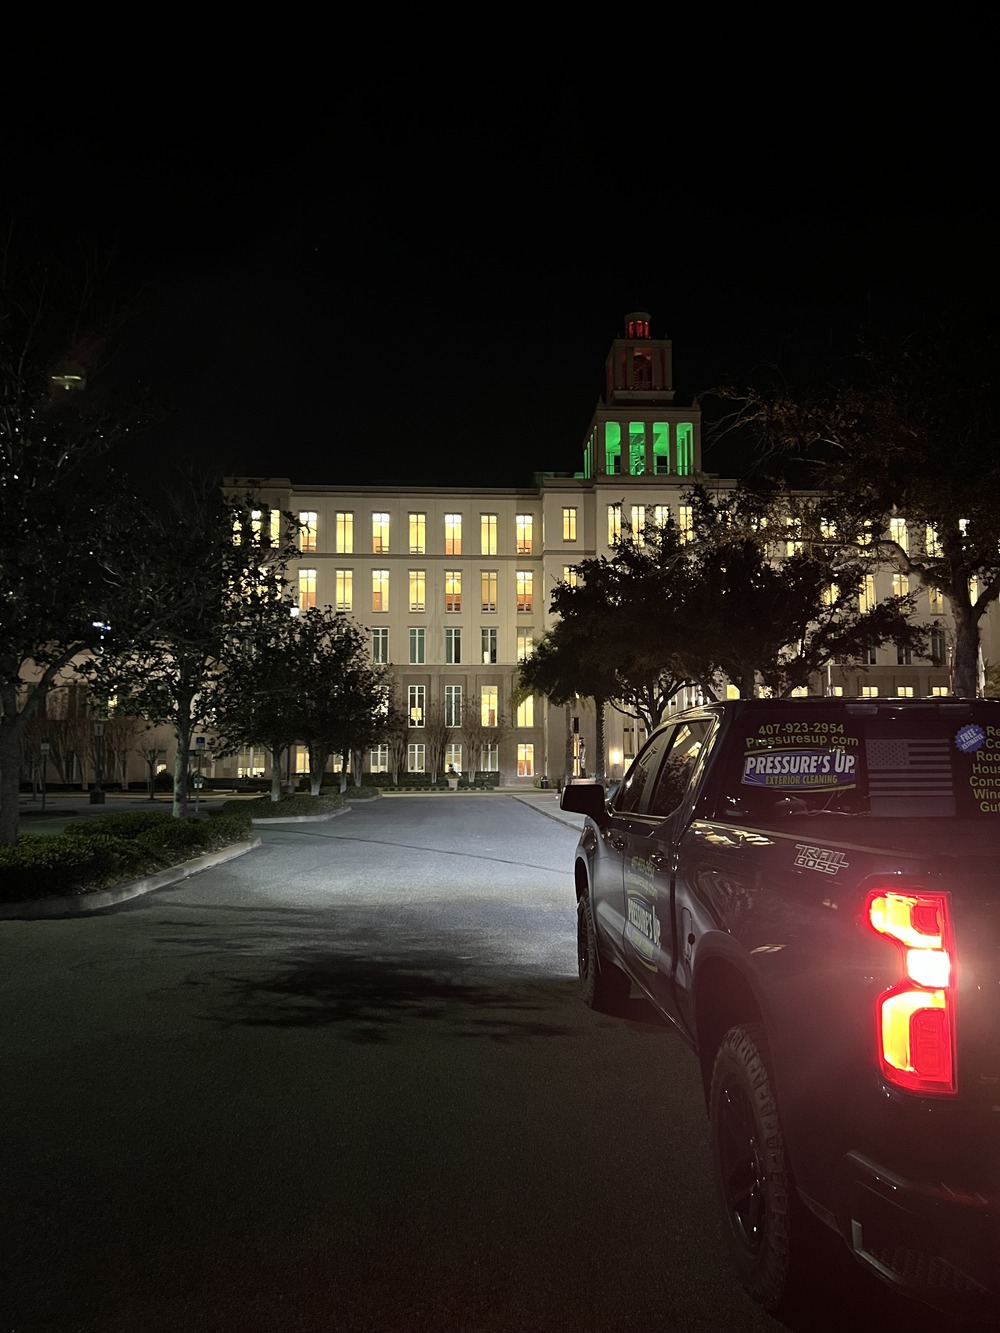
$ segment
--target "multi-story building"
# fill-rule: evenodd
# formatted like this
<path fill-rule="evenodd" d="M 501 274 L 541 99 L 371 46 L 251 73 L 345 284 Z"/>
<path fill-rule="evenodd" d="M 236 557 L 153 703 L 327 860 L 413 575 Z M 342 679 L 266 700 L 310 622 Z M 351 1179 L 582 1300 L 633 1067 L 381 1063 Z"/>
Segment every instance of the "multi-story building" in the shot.
<path fill-rule="evenodd" d="M 674 397 L 671 340 L 651 337 L 649 314 L 627 315 L 623 336 L 614 339 L 607 357 L 605 389 L 584 439 L 582 470 L 574 475 L 539 472 L 531 489 L 299 485 L 282 477 L 256 483 L 262 504 L 295 513 L 301 525 L 298 557 L 291 568 L 300 606 L 331 605 L 368 628 L 373 660 L 391 664 L 410 720 L 408 768 L 425 772 L 428 752 L 420 737 L 432 712 L 440 709 L 450 729 L 445 768 L 497 770 L 506 785 L 531 784 L 541 775 L 562 776 L 567 748 L 567 711 L 534 697 L 509 710 L 518 665 L 551 622 L 551 591 L 584 557 L 609 555 L 624 522 L 637 529 L 670 513 L 682 528 L 688 520 L 683 496 L 695 479 L 723 491 L 737 483 L 702 473 L 700 409 Z M 939 623 L 932 661 L 914 659 L 892 646 L 873 651 L 866 672 L 832 670 L 815 688 L 852 695 L 926 696 L 950 692 L 947 658 L 949 623 L 944 608 L 924 591 L 917 606 L 919 619 Z M 641 725 L 610 710 L 606 719 L 606 772 L 619 776 L 643 739 Z M 584 768 L 595 769 L 593 712 L 583 700 L 569 712 L 580 720 Z M 482 754 L 471 755 L 461 733 L 463 715 L 472 708 L 485 726 Z M 864 594 L 874 599 L 907 589 L 901 575 L 888 571 L 872 578 Z M 376 748 L 368 758 L 371 769 L 386 767 L 386 753 Z M 250 754 L 239 761 L 246 771 L 261 766 L 264 756 Z M 892 535 L 905 542 L 910 535 L 903 521 Z"/>

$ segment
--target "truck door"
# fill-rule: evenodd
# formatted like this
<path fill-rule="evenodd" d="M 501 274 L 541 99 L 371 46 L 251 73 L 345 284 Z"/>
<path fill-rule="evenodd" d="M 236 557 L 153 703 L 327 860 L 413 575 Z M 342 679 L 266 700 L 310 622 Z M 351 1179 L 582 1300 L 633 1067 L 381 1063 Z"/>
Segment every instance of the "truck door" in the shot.
<path fill-rule="evenodd" d="M 663 1012 L 678 1022 L 680 1017 L 673 990 L 680 938 L 674 903 L 675 851 L 690 814 L 692 794 L 698 782 L 715 723 L 711 717 L 686 720 L 667 732 L 662 759 L 652 782 L 648 783 L 627 831 L 624 868 L 625 903 L 624 955 L 630 972 Z"/>
<path fill-rule="evenodd" d="M 594 910 L 596 929 L 617 956 L 621 959 L 626 918 L 625 905 L 625 868 L 628 835 L 639 805 L 648 794 L 657 773 L 670 736 L 670 732 L 662 731 L 653 734 L 635 759 L 610 804 L 608 821 L 601 831 L 601 843 L 594 860 Z"/>

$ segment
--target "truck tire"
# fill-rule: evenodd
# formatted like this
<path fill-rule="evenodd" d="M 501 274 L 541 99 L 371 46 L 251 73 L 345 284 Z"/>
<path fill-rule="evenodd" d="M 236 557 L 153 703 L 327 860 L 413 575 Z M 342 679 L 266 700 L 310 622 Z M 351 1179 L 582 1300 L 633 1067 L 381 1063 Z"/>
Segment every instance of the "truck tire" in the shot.
<path fill-rule="evenodd" d="M 762 1028 L 756 1024 L 731 1028 L 721 1043 L 714 1062 L 709 1101 L 711 1143 L 715 1180 L 722 1212 L 726 1242 L 739 1278 L 753 1298 L 769 1312 L 789 1311 L 798 1299 L 804 1275 L 797 1260 L 802 1245 L 805 1210 L 798 1200 L 790 1172 Z"/>
<path fill-rule="evenodd" d="M 578 926 L 577 930 L 578 964 L 582 998 L 589 1007 L 599 1012 L 621 1016 L 627 1011 L 631 988 L 629 980 L 620 969 L 601 955 L 588 896 L 584 894 L 578 902 Z"/>

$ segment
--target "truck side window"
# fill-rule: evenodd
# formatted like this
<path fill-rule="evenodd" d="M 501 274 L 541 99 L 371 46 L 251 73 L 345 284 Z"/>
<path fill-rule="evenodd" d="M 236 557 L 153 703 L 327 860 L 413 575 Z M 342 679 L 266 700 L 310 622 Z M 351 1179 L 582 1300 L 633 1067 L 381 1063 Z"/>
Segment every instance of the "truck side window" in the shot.
<path fill-rule="evenodd" d="M 652 736 L 646 746 L 638 755 L 625 777 L 613 802 L 613 808 L 618 813 L 629 813 L 639 809 L 640 803 L 652 776 L 655 775 L 661 757 L 673 732 L 669 729 Z"/>
<path fill-rule="evenodd" d="M 673 812 L 681 803 L 693 776 L 699 755 L 710 731 L 711 723 L 707 720 L 697 720 L 680 726 L 674 736 L 648 800 L 645 813 L 657 816 L 666 816 Z"/>

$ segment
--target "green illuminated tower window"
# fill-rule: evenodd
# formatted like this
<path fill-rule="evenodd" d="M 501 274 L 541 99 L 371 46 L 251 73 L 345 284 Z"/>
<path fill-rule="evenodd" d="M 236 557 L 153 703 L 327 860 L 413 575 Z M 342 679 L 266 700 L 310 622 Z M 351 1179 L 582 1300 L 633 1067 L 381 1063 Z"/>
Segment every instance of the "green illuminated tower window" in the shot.
<path fill-rule="evenodd" d="M 654 471 L 655 475 L 665 475 L 670 473 L 669 456 L 669 422 L 653 422 L 652 427 Z"/>
<path fill-rule="evenodd" d="M 677 474 L 682 475 L 690 475 L 693 471 L 693 423 L 677 423 L 676 431 Z"/>
<path fill-rule="evenodd" d="M 629 422 L 629 475 L 642 475 L 645 471 L 645 424 L 641 422 Z"/>
<path fill-rule="evenodd" d="M 605 471 L 607 475 L 621 474 L 621 428 L 618 422 L 605 422 Z"/>

